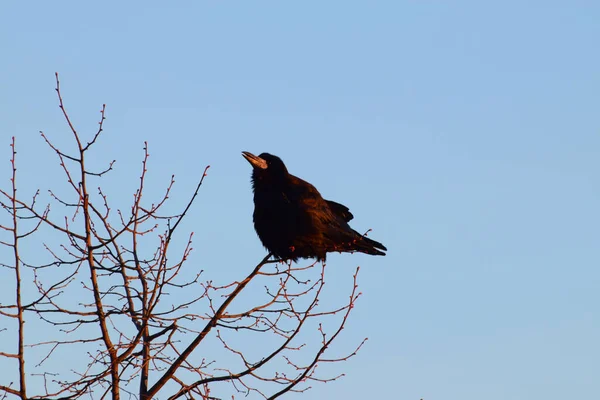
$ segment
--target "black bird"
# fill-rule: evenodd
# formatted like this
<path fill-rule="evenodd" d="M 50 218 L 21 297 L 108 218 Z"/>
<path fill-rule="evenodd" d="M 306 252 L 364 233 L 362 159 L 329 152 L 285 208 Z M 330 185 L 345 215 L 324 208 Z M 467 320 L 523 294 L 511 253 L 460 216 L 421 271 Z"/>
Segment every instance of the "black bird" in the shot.
<path fill-rule="evenodd" d="M 352 229 L 347 223 L 354 218 L 348 208 L 341 204 L 324 199 L 313 185 L 289 173 L 281 159 L 266 152 L 256 156 L 248 152 L 242 152 L 243 157 L 253 166 L 252 179 L 255 207 L 253 217 L 255 229 L 264 246 L 274 255 L 280 259 L 297 261 L 298 258 L 315 258 L 320 261 L 325 261 L 327 252 L 361 252 L 374 255 L 386 255 L 381 250 L 387 250 L 383 244 L 368 238 Z"/>

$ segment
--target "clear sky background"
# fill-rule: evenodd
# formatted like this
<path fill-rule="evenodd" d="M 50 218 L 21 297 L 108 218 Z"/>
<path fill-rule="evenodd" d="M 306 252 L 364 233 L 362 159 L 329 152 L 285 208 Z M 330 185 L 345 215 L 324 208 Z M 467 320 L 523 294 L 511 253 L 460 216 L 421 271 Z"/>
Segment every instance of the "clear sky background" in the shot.
<path fill-rule="evenodd" d="M 253 230 L 250 166 L 240 155 L 241 150 L 279 154 L 292 173 L 312 182 L 325 197 L 348 205 L 355 216 L 352 226 L 387 245 L 387 257 L 332 254 L 327 261 L 332 302 L 347 297 L 350 273 L 360 264 L 359 286 L 364 294 L 334 350 L 338 355 L 369 336 L 359 355 L 334 369 L 347 374 L 343 380 L 316 386 L 305 398 L 441 400 L 600 399 L 600 275 L 599 266 L 600 186 L 600 1 L 511 1 L 498 2 L 485 1 L 155 2 L 3 2 L 0 6 L 0 150 L 2 187 L 8 186 L 10 136 L 17 136 L 23 185 L 45 189 L 63 180 L 55 160 L 38 135 L 41 129 L 61 144 L 71 139 L 54 97 L 54 71 L 60 72 L 65 99 L 72 118 L 85 135 L 95 131 L 101 104 L 107 103 L 106 133 L 98 149 L 98 163 L 117 158 L 110 194 L 129 201 L 140 167 L 143 141 L 149 141 L 151 190 L 158 194 L 172 173 L 177 176 L 176 202 L 190 194 L 205 165 L 211 164 L 210 174 L 184 229 L 196 231 L 195 251 L 187 269 L 205 269 L 210 277 L 223 283 L 244 276 L 266 254 Z"/>

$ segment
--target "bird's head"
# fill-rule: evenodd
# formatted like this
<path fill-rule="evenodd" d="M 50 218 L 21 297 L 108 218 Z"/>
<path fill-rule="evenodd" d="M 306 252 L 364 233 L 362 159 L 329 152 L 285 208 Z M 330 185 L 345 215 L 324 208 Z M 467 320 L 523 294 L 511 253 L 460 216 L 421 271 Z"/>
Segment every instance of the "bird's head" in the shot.
<path fill-rule="evenodd" d="M 244 151 L 242 154 L 245 159 L 251 164 L 253 168 L 252 179 L 255 186 L 258 184 L 275 184 L 284 182 L 288 175 L 288 172 L 286 167 L 282 160 L 278 157 L 267 153 L 261 153 L 258 157 L 249 152 Z"/>

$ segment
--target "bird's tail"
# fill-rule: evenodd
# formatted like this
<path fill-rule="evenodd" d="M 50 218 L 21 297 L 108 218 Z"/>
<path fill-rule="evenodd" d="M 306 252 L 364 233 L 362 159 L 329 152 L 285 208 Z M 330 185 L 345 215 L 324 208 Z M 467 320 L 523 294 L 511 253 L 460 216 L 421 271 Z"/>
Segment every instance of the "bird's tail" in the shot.
<path fill-rule="evenodd" d="M 387 248 L 381 243 L 371 239 L 354 231 L 356 237 L 352 241 L 348 249 L 351 250 L 373 255 L 386 255 Z"/>

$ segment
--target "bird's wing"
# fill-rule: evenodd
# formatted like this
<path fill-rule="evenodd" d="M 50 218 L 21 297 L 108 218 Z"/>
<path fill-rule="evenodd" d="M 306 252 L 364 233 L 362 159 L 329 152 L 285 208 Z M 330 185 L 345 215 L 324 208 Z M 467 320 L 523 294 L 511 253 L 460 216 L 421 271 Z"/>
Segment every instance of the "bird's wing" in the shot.
<path fill-rule="evenodd" d="M 349 208 L 339 203 L 333 201 L 327 200 L 325 200 L 327 204 L 334 213 L 340 216 L 344 219 L 345 222 L 349 222 L 353 219 L 353 215 L 350 211 Z"/>
<path fill-rule="evenodd" d="M 298 201 L 302 208 L 313 210 L 321 209 L 320 215 L 324 216 L 327 215 L 335 216 L 342 219 L 346 223 L 352 220 L 353 216 L 348 207 L 333 201 L 323 199 L 317 189 L 311 184 L 301 179 L 294 176 L 289 176 L 293 185 L 294 196 Z M 326 212 L 325 209 L 329 209 Z"/>

